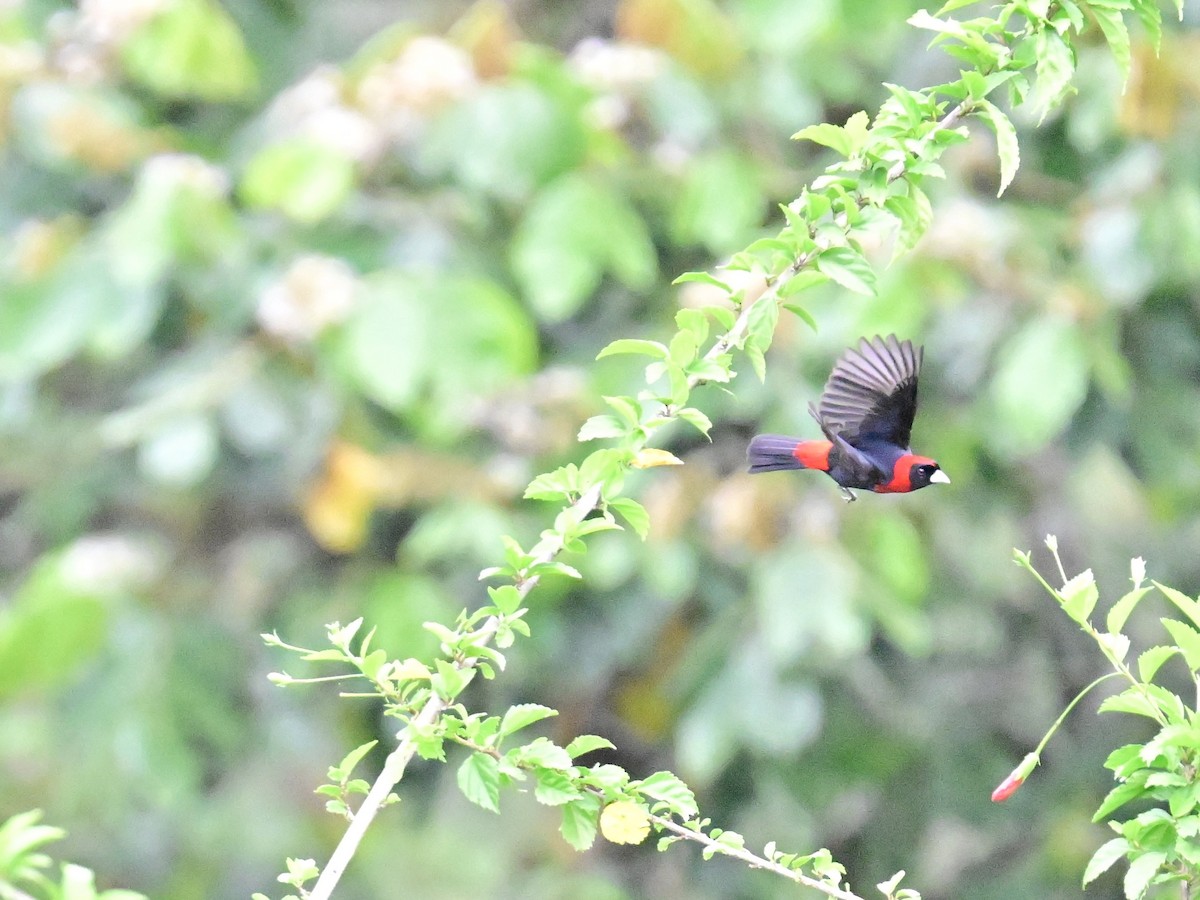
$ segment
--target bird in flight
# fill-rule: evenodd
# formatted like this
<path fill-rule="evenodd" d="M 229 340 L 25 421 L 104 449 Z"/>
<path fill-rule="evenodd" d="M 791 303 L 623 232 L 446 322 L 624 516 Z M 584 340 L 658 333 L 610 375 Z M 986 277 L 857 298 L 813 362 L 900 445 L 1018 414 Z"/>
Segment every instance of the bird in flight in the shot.
<path fill-rule="evenodd" d="M 809 440 L 772 434 L 755 435 L 748 446 L 749 473 L 813 468 L 827 473 L 841 488 L 848 502 L 856 499 L 852 489 L 869 490 L 878 493 L 907 493 L 935 483 L 950 483 L 950 479 L 934 459 L 914 454 L 908 446 L 917 405 L 917 386 L 924 349 L 892 335 L 860 340 L 857 348 L 849 348 L 838 358 L 817 405 L 808 407 L 826 438 Z"/>

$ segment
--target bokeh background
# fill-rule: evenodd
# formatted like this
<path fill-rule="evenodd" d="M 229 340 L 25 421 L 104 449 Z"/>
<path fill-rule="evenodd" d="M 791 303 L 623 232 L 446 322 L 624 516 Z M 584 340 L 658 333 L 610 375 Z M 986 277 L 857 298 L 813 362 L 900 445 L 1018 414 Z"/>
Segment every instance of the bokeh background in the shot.
<path fill-rule="evenodd" d="M 176 899 L 275 894 L 284 856 L 326 858 L 343 827 L 311 792 L 348 748 L 394 731 L 369 702 L 338 699 L 334 687 L 273 688 L 266 673 L 297 663 L 262 646 L 260 631 L 318 647 L 326 623 L 364 616 L 398 658 L 436 651 L 421 625 L 482 602 L 477 570 L 498 560 L 501 533 L 530 542 L 554 508 L 518 499 L 532 475 L 580 457 L 578 424 L 641 379 L 635 358 L 592 359 L 612 338 L 668 336 L 676 308 L 714 300 L 674 275 L 712 266 L 779 224 L 778 210 L 829 161 L 820 148 L 788 140 L 798 128 L 879 106 L 885 80 L 916 88 L 954 78 L 955 63 L 904 22 L 916 0 L 483 0 L 85 0 L 0 2 L 0 566 L 0 818 L 36 806 L 71 833 L 55 854 L 96 868 L 100 883 Z M 928 900 L 1079 897 L 1082 866 L 1108 833 L 1088 820 L 1110 783 L 1101 763 L 1110 748 L 1141 735 L 1138 723 L 1095 716 L 1095 699 L 1075 711 L 1028 785 L 1003 807 L 987 798 L 1102 661 L 1009 555 L 1057 532 L 1069 567 L 1093 566 L 1109 599 L 1124 592 L 1130 556 L 1145 555 L 1152 576 L 1194 594 L 1200 576 L 1200 22 L 1192 8 L 1155 54 L 1140 42 L 1126 89 L 1102 43 L 1082 41 L 1076 96 L 1040 126 L 1021 117 L 1022 167 L 1003 199 L 987 129 L 946 157 L 947 180 L 933 185 L 934 225 L 915 253 L 887 269 L 871 301 L 830 288 L 803 295 L 820 330 L 784 314 L 763 385 L 746 366 L 730 390 L 695 395 L 716 424 L 711 444 L 684 428 L 665 436 L 686 467 L 641 473 L 630 488 L 652 512 L 650 539 L 604 533 L 576 560 L 584 583 L 547 582 L 533 594 L 532 638 L 516 646 L 505 674 L 465 695 L 476 711 L 535 701 L 562 710 L 546 732 L 563 743 L 581 731 L 608 735 L 634 775 L 668 767 L 689 782 L 713 822 L 795 851 L 830 846 L 861 894 L 902 867 Z M 500 820 L 458 795 L 451 766 L 415 764 L 342 883 L 343 898 L 713 898 L 797 896 L 795 887 L 685 846 L 572 850 L 558 837 L 556 812 L 506 794 Z M 744 443 L 757 430 L 815 433 L 806 412 L 838 352 L 861 335 L 893 331 L 927 345 L 915 446 L 940 460 L 954 483 L 907 497 L 865 497 L 848 506 L 821 476 L 744 476 Z M 1130 627 L 1144 647 L 1161 635 L 1151 606 Z M 1119 897 L 1119 870 L 1096 883 L 1088 897 Z"/>

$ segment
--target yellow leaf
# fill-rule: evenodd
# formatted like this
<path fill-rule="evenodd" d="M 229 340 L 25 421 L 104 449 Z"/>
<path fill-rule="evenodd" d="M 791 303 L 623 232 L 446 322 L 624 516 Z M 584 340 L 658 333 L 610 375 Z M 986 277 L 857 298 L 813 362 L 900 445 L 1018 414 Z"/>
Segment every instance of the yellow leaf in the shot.
<path fill-rule="evenodd" d="M 471 55 L 476 71 L 482 79 L 498 78 L 507 75 L 511 68 L 516 44 L 521 38 L 508 6 L 498 0 L 477 0 L 451 29 L 448 36 Z"/>
<path fill-rule="evenodd" d="M 429 668 L 415 658 L 408 658 L 400 662 L 396 663 L 390 674 L 395 680 L 404 680 L 427 679 L 431 674 Z"/>
<path fill-rule="evenodd" d="M 322 478 L 309 492 L 303 503 L 303 514 L 308 528 L 319 544 L 331 552 L 346 553 L 357 549 L 366 537 L 368 520 L 376 505 L 383 476 L 382 467 L 378 459 L 360 447 L 346 443 L 337 443 L 330 450 Z"/>
<path fill-rule="evenodd" d="M 661 48 L 677 61 L 702 76 L 713 78 L 727 77 L 736 70 L 744 55 L 743 41 L 734 23 L 713 0 L 620 0 L 616 13 L 616 32 L 622 40 Z"/>
<path fill-rule="evenodd" d="M 618 801 L 605 806 L 600 817 L 600 830 L 604 837 L 611 842 L 619 844 L 640 844 L 648 835 L 650 828 L 648 815 L 642 807 L 631 801 Z"/>
<path fill-rule="evenodd" d="M 644 448 L 638 452 L 630 464 L 634 468 L 642 469 L 663 466 L 683 465 L 683 462 L 668 451 L 656 448 Z"/>

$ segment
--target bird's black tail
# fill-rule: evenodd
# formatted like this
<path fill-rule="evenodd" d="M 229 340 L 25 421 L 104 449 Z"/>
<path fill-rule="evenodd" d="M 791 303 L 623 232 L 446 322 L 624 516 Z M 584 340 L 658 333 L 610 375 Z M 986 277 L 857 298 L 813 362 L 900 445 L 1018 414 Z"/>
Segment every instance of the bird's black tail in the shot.
<path fill-rule="evenodd" d="M 806 468 L 793 454 L 800 441 L 793 437 L 770 434 L 761 434 L 753 437 L 748 448 L 749 472 L 753 474 L 772 471 L 801 469 Z"/>

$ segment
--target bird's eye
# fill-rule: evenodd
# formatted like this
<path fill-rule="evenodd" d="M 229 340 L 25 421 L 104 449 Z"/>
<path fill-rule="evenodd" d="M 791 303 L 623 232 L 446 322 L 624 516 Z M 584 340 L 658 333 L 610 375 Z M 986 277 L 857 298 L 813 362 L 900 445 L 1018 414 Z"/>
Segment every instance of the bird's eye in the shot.
<path fill-rule="evenodd" d="M 936 468 L 932 465 L 928 464 L 922 464 L 917 467 L 917 471 L 924 476 L 931 476 Z"/>

